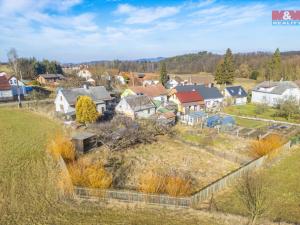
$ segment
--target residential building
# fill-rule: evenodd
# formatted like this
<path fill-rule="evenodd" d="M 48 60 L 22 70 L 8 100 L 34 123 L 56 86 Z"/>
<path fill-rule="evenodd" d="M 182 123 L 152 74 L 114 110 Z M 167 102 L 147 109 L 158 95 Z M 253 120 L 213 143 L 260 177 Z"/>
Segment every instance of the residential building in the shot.
<path fill-rule="evenodd" d="M 92 76 L 92 75 L 90 71 L 86 69 L 81 69 L 83 70 L 78 71 L 77 76 L 83 78 L 85 78 L 87 80 L 93 77 Z"/>
<path fill-rule="evenodd" d="M 156 113 L 156 106 L 148 96 L 140 95 L 129 95 L 131 96 L 123 97 L 116 107 L 115 110 L 117 113 L 125 115 L 132 118 L 132 119 L 139 118 L 148 118 Z"/>
<path fill-rule="evenodd" d="M 224 97 L 223 96 L 217 88 L 211 85 L 207 86 L 203 85 L 180 85 L 178 86 L 177 86 L 169 92 L 169 96 L 171 96 L 175 94 L 175 93 L 186 92 L 194 91 L 198 92 L 201 97 L 202 97 L 204 102 L 204 106 L 206 110 L 214 109 L 218 109 L 221 105 L 222 107 Z"/>
<path fill-rule="evenodd" d="M 88 85 L 84 85 L 84 87 L 82 88 L 64 89 L 59 90 L 58 92 L 55 100 L 56 112 L 62 113 L 68 115 L 75 115 L 75 105 L 78 98 L 78 97 L 83 96 L 87 96 L 91 97 L 91 98 L 96 105 L 97 111 L 102 114 L 111 107 L 111 103 L 113 100 L 109 93 L 104 86 L 100 86 L 90 87 Z"/>
<path fill-rule="evenodd" d="M 281 102 L 288 99 L 292 98 L 299 103 L 300 101 L 300 90 L 297 84 L 291 81 L 276 81 L 278 82 L 270 81 L 264 81 L 255 87 L 252 91 L 252 96 L 251 103 L 265 104 L 273 107 L 277 105 Z"/>
<path fill-rule="evenodd" d="M 61 74 L 40 74 L 39 76 L 38 74 L 37 80 L 40 84 L 45 85 L 56 85 L 59 81 L 64 79 L 64 76 Z"/>
<path fill-rule="evenodd" d="M 12 92 L 15 99 L 19 94 L 22 96 L 26 96 L 27 94 L 26 90 L 26 86 L 23 82 L 19 80 L 14 76 L 8 76 L 7 74 L 6 78 L 7 78 L 12 89 Z"/>
<path fill-rule="evenodd" d="M 13 95 L 11 87 L 7 78 L 5 77 L 7 76 L 0 76 L 0 101 L 6 101 L 13 100 Z"/>
<path fill-rule="evenodd" d="M 232 86 L 230 87 L 226 87 L 224 90 L 224 98 L 231 102 L 230 103 L 230 104 L 237 105 L 243 105 L 247 103 L 247 93 L 242 86 Z"/>
<path fill-rule="evenodd" d="M 153 100 L 158 100 L 164 102 L 168 101 L 167 100 L 167 91 L 162 84 L 158 84 L 156 85 L 140 86 L 136 86 L 130 87 L 123 92 L 121 96 L 121 97 L 125 97 L 131 95 L 142 95 L 150 97 Z"/>
<path fill-rule="evenodd" d="M 178 92 L 173 94 L 169 99 L 169 101 L 171 101 L 177 104 L 178 108 L 178 112 L 181 114 L 187 114 L 191 111 L 200 111 L 202 107 L 203 109 L 204 107 L 204 100 L 202 96 L 196 91 L 194 90 L 195 91 Z"/>

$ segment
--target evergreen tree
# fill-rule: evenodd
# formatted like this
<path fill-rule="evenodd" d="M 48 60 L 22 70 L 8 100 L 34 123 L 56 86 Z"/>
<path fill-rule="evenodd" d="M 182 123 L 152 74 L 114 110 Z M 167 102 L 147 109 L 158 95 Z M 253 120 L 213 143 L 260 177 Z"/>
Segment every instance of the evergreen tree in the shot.
<path fill-rule="evenodd" d="M 271 77 L 272 75 L 271 79 L 276 80 L 282 79 L 281 78 L 281 61 L 280 50 L 277 48 L 272 57 L 271 64 L 271 70 L 272 72 Z"/>
<path fill-rule="evenodd" d="M 227 49 L 225 56 L 224 61 L 220 62 L 217 66 L 215 76 L 215 80 L 216 80 L 218 84 L 232 84 L 234 80 L 234 68 L 233 57 L 232 53 L 230 49 Z"/>
<path fill-rule="evenodd" d="M 215 74 L 215 80 L 217 83 L 218 84 L 224 84 L 224 65 L 223 61 L 222 61 L 218 63 Z"/>
<path fill-rule="evenodd" d="M 227 84 L 232 84 L 234 80 L 234 67 L 233 56 L 231 50 L 228 48 L 225 55 L 224 62 L 224 83 Z"/>
<path fill-rule="evenodd" d="M 76 104 L 75 109 L 76 107 L 76 121 L 80 123 L 91 123 L 96 121 L 99 116 L 99 114 L 97 111 L 96 106 L 92 100 L 89 96 L 80 96 L 77 101 Z"/>
<path fill-rule="evenodd" d="M 165 86 L 166 86 L 167 83 L 169 79 L 167 72 L 166 65 L 164 61 L 161 65 L 160 74 L 160 81 L 164 87 Z"/>

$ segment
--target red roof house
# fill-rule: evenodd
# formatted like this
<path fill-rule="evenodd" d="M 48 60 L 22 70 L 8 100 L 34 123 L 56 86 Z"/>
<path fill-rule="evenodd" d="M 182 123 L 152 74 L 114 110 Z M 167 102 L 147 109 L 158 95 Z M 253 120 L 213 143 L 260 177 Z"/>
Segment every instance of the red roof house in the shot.
<path fill-rule="evenodd" d="M 3 101 L 12 100 L 13 98 L 12 90 L 8 80 L 6 77 L 7 76 L 0 76 L 0 101 Z"/>
<path fill-rule="evenodd" d="M 187 91 L 185 92 L 179 92 L 175 93 L 171 96 L 169 100 L 175 102 L 178 106 L 178 112 L 179 112 L 183 114 L 187 114 L 191 111 L 199 111 L 203 106 L 204 108 L 204 98 L 196 91 Z"/>

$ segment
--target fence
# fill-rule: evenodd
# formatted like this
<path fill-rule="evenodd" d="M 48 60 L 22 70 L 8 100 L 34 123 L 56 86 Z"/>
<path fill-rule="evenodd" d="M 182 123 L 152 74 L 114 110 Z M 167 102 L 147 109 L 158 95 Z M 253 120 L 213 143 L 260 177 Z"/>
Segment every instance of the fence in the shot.
<path fill-rule="evenodd" d="M 196 205 L 198 203 L 208 199 L 211 196 L 215 193 L 223 189 L 241 177 L 248 172 L 252 171 L 259 167 L 261 167 L 268 156 L 264 156 L 250 162 L 244 166 L 234 171 L 220 179 L 205 187 L 203 189 L 191 196 L 191 201 L 192 205 Z M 290 147 L 290 142 L 287 143 L 280 148 L 285 149 L 291 148 Z"/>
<path fill-rule="evenodd" d="M 141 202 L 149 204 L 160 205 L 164 205 L 182 207 L 190 207 L 190 197 L 184 198 L 172 197 L 167 195 L 149 194 L 134 191 L 122 190 L 105 190 L 88 188 L 74 187 L 75 193 L 80 199 L 101 200 L 117 200 L 125 202 Z"/>
<path fill-rule="evenodd" d="M 178 197 L 172 197 L 167 195 L 151 194 L 147 194 L 139 192 L 126 190 L 106 190 L 96 189 L 81 187 L 74 187 L 75 195 L 76 196 L 81 199 L 96 200 L 116 200 L 124 202 L 141 202 L 149 204 L 169 206 L 184 207 L 186 208 L 195 206 L 199 203 L 208 199 L 215 193 L 222 190 L 231 184 L 239 178 L 241 178 L 245 173 L 250 172 L 262 166 L 264 162 L 268 156 L 264 156 L 259 158 L 248 163 L 242 167 L 228 174 L 216 181 L 200 190 L 200 191 L 189 197 L 180 198 Z M 284 150 L 289 149 L 291 145 L 290 141 L 281 147 Z"/>

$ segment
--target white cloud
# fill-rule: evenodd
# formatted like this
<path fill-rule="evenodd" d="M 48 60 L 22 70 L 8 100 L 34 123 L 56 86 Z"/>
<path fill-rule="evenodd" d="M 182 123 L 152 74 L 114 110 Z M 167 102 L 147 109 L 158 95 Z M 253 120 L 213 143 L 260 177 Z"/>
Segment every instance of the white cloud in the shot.
<path fill-rule="evenodd" d="M 128 24 L 145 24 L 150 23 L 159 19 L 164 18 L 170 17 L 176 14 L 180 11 L 180 7 L 147 7 L 149 8 L 143 7 L 137 7 L 127 4 L 120 4 L 115 12 L 116 15 L 124 15 L 128 17 L 125 19 L 125 23 Z"/>

